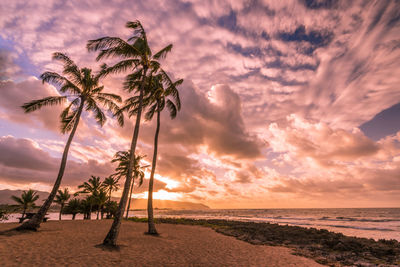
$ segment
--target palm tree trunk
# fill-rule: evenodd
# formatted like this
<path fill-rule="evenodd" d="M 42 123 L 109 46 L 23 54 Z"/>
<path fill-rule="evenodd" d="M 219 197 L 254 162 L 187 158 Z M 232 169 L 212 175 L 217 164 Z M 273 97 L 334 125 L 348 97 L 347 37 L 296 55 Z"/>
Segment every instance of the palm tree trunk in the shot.
<path fill-rule="evenodd" d="M 152 163 L 152 168 L 149 182 L 148 199 L 148 208 L 147 206 L 148 214 L 148 234 L 154 235 L 158 235 L 158 233 L 155 227 L 154 221 L 153 210 L 153 191 L 154 177 L 156 166 L 157 159 L 158 143 L 158 139 L 160 127 L 160 115 L 159 104 L 157 100 L 158 109 L 157 107 L 157 125 L 155 134 L 154 145 L 154 149 Z"/>
<path fill-rule="evenodd" d="M 130 159 L 123 191 L 120 201 L 119 206 L 117 211 L 112 225 L 108 233 L 103 242 L 104 245 L 112 246 L 116 246 L 116 242 L 117 240 L 124 211 L 126 207 L 128 195 L 131 184 L 133 168 L 135 157 L 135 152 L 139 131 L 143 103 L 143 99 L 145 80 L 147 72 L 147 68 L 145 66 L 143 70 L 143 75 L 140 88 L 139 103 L 134 131 L 131 143 L 130 154 Z"/>
<path fill-rule="evenodd" d="M 128 206 L 126 212 L 126 219 L 128 219 L 129 212 L 131 203 L 132 195 L 134 184 L 134 179 L 133 179 L 130 190 L 129 199 Z"/>
<path fill-rule="evenodd" d="M 23 212 L 21 218 L 22 219 L 25 217 L 26 209 L 28 209 L 24 207 Z"/>
<path fill-rule="evenodd" d="M 99 220 L 99 216 L 100 210 L 99 207 L 97 211 L 97 216 L 96 220 Z"/>
<path fill-rule="evenodd" d="M 76 214 L 72 214 L 72 220 L 76 220 L 75 219 Z"/>
<path fill-rule="evenodd" d="M 37 231 L 47 212 L 56 195 L 59 188 L 61 184 L 62 179 L 65 169 L 67 161 L 68 153 L 71 144 L 79 123 L 80 118 L 84 105 L 85 99 L 81 99 L 81 102 L 78 110 L 77 117 L 76 121 L 70 134 L 63 152 L 62 158 L 58 175 L 52 190 L 45 202 L 41 207 L 39 211 L 28 221 L 24 223 L 20 226 L 15 229 L 17 230 L 26 230 Z"/>
<path fill-rule="evenodd" d="M 92 210 L 92 204 L 90 204 L 90 207 L 88 215 L 88 219 L 91 220 Z"/>
<path fill-rule="evenodd" d="M 59 220 L 63 219 L 62 218 L 61 216 L 62 216 L 63 205 L 61 205 L 59 215 Z"/>

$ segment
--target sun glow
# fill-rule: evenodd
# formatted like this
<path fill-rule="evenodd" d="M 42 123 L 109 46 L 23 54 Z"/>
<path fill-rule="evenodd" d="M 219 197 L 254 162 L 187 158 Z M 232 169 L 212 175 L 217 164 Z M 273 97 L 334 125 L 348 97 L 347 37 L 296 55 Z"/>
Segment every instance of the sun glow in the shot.
<path fill-rule="evenodd" d="M 164 190 L 160 190 L 158 191 L 153 193 L 153 199 L 164 200 L 181 200 L 182 198 L 182 194 L 180 193 L 169 192 Z M 140 198 L 147 199 L 148 197 L 148 192 L 144 192 L 144 193 L 137 194 L 133 194 L 133 197 L 136 198 Z"/>

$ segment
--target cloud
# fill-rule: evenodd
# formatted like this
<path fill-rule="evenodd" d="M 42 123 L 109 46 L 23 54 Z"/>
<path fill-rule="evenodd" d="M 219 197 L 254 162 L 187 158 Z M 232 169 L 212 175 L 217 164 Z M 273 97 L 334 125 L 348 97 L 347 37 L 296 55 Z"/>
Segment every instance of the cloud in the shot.
<path fill-rule="evenodd" d="M 45 169 L 50 170 L 54 170 L 55 163 L 53 159 L 49 161 L 50 157 L 49 153 L 38 149 L 38 144 L 32 140 L 26 139 L 16 139 L 11 136 L 7 136 L 5 137 L 1 137 L 0 142 L 0 149 L 2 152 L 0 155 L 0 163 L 7 166 L 12 167 L 28 169 L 33 170 L 40 170 Z"/>
<path fill-rule="evenodd" d="M 30 77 L 20 82 L 16 82 L 9 80 L 0 81 L 0 92 L 2 96 L 0 100 L 0 116 L 12 122 L 23 123 L 28 125 L 31 127 L 38 127 L 37 123 L 39 123 L 47 129 L 55 131 L 59 131 L 60 124 L 59 123 L 59 117 L 53 114 L 60 114 L 63 106 L 51 107 L 47 107 L 29 114 L 25 114 L 21 106 L 26 103 L 35 99 L 40 99 L 47 96 L 56 96 L 60 95 L 54 87 L 49 85 L 44 85 L 35 77 Z M 48 112 L 51 108 L 52 112 Z"/>
<path fill-rule="evenodd" d="M 287 119 L 289 125 L 283 129 L 276 124 L 269 124 L 269 131 L 270 137 L 268 140 L 275 151 L 291 151 L 299 158 L 309 157 L 321 163 L 331 160 L 352 161 L 364 157 L 375 156 L 381 148 L 380 145 L 365 136 L 360 130 L 356 128 L 351 132 L 341 129 L 333 129 L 324 123 L 311 123 L 295 115 L 290 115 Z"/>
<path fill-rule="evenodd" d="M 3 151 L 0 155 L 0 182 L 5 182 L 12 185 L 33 184 L 39 184 L 51 186 L 55 180 L 59 167 L 60 159 L 52 156 L 49 153 L 42 149 L 40 145 L 31 139 L 21 139 L 10 136 L 0 137 L 0 151 Z M 78 185 L 89 179 L 91 175 L 99 176 L 103 179 L 113 173 L 116 166 L 108 161 L 103 163 L 92 159 L 88 159 L 90 160 L 79 162 L 72 160 L 68 160 L 65 172 L 63 179 L 62 186 L 71 187 L 75 190 Z M 155 179 L 154 188 L 155 192 L 162 189 L 166 189 L 167 184 L 159 180 Z M 135 190 L 136 193 L 146 192 L 148 188 L 148 179 L 145 179 L 143 185 Z M 180 192 L 175 189 L 174 192 Z"/>
<path fill-rule="evenodd" d="M 52 184 L 59 168 L 60 159 L 52 156 L 41 148 L 39 144 L 29 139 L 21 139 L 10 136 L 0 137 L 0 150 L 2 151 L 0 159 L 0 168 L 2 169 L 0 177 L 1 181 L 6 181 L 12 184 L 33 183 L 37 183 Z M 92 175 L 100 176 L 104 177 L 110 175 L 113 171 L 113 166 L 109 163 L 101 164 L 94 160 L 90 160 L 86 162 L 78 162 L 69 160 L 67 166 L 63 180 L 65 185 L 75 186 L 81 183 Z"/>
<path fill-rule="evenodd" d="M 177 175 L 184 172 L 188 175 L 193 171 L 193 167 L 198 163 L 193 160 L 186 157 L 193 153 L 200 153 L 201 149 L 205 148 L 208 153 L 223 157 L 227 156 L 236 159 L 254 159 L 261 156 L 260 151 L 260 142 L 256 137 L 249 134 L 246 130 L 241 112 L 241 102 L 239 96 L 226 85 L 216 85 L 210 90 L 208 98 L 203 94 L 197 91 L 193 85 L 189 83 L 185 83 L 180 90 L 180 95 L 182 103 L 182 108 L 175 120 L 171 120 L 165 111 L 162 115 L 161 121 L 160 142 L 160 153 L 161 157 L 159 162 L 160 170 L 168 174 L 166 170 L 169 169 L 170 174 Z M 144 124 L 141 130 L 141 140 L 152 146 L 154 137 L 154 122 L 150 124 Z M 174 149 L 177 153 L 171 153 Z"/>
<path fill-rule="evenodd" d="M 162 117 L 157 173 L 175 180 L 180 185 L 168 189 L 185 192 L 193 198 L 221 203 L 232 196 L 241 198 L 245 204 L 245 189 L 262 198 L 275 202 L 267 194 L 284 194 L 266 190 L 279 186 L 292 190 L 298 182 L 300 188 L 320 188 L 321 192 L 335 186 L 339 192 L 351 192 L 346 176 L 354 180 L 354 187 L 376 189 L 394 182 L 398 157 L 398 133 L 375 133 L 382 139 L 372 141 L 356 128 L 385 109 L 400 102 L 398 64 L 400 58 L 398 1 L 341 1 L 329 0 L 269 1 L 265 0 L 243 1 L 221 1 L 173 0 L 169 2 L 155 0 L 132 3 L 128 1 L 112 1 L 28 2 L 15 0 L 0 3 L 0 45 L 9 47 L 0 53 L 0 67 L 1 85 L 0 114 L 2 121 L 29 127 L 40 133 L 43 128 L 58 132 L 58 110 L 45 110 L 26 115 L 18 108 L 24 102 L 54 93 L 55 89 L 27 76 L 50 70 L 60 71 L 60 66 L 51 61 L 51 52 L 66 52 L 81 66 L 98 67 L 94 53 L 87 53 L 85 46 L 87 40 L 109 35 L 127 38 L 132 33 L 123 26 L 128 20 L 139 19 L 144 24 L 154 52 L 170 43 L 174 44 L 173 50 L 163 62 L 163 66 L 172 76 L 186 79 L 181 89 L 183 107 L 177 118 L 171 121 L 165 113 Z M 71 160 L 84 166 L 90 162 L 92 170 L 107 171 L 106 163 L 115 151 L 126 149 L 131 138 L 131 124 L 120 130 L 112 119 L 101 129 L 96 128 L 92 120 L 84 116 L 71 152 Z M 151 158 L 155 122 L 144 123 L 140 131 L 139 149 Z M 61 138 L 51 140 L 32 139 L 52 155 L 62 150 Z M 103 80 L 110 92 L 121 92 L 121 75 Z M 15 135 L 31 138 L 31 131 Z M 28 173 L 18 173 L 19 177 L 29 177 Z M 76 171 L 75 175 L 85 175 Z"/>

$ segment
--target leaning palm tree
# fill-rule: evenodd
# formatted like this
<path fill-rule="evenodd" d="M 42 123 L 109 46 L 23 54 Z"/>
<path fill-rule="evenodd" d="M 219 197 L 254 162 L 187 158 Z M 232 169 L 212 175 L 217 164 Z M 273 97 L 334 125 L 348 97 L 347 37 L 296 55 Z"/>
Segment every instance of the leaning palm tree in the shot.
<path fill-rule="evenodd" d="M 37 191 L 35 191 L 31 189 L 27 190 L 29 191 L 23 191 L 21 197 L 13 196 L 11 196 L 11 200 L 12 199 L 18 203 L 22 208 L 23 210 L 21 217 L 22 221 L 25 216 L 26 210 L 30 208 L 34 208 L 35 206 L 35 201 L 38 200 L 39 196 L 37 195 Z"/>
<path fill-rule="evenodd" d="M 144 175 L 144 169 L 150 166 L 148 165 L 141 165 L 140 162 L 145 156 L 146 155 L 139 155 L 135 157 L 135 158 L 133 170 L 133 174 L 132 181 L 130 189 L 129 198 L 128 204 L 126 212 L 126 219 L 128 219 L 132 196 L 133 189 L 135 181 L 135 178 L 138 178 L 138 186 L 142 186 L 145 173 Z M 118 178 L 125 176 L 126 176 L 129 164 L 130 154 L 128 151 L 118 151 L 114 156 L 114 157 L 111 162 L 113 163 L 116 162 L 120 162 L 115 170 L 117 172 L 112 175 L 119 177 Z"/>
<path fill-rule="evenodd" d="M 119 181 L 119 177 L 110 176 L 106 178 L 105 179 L 102 183 L 102 187 L 108 191 L 108 201 L 111 201 L 111 195 L 113 191 L 117 191 L 119 189 L 119 185 L 118 183 Z"/>
<path fill-rule="evenodd" d="M 105 37 L 95 40 L 88 41 L 87 47 L 89 51 L 100 51 L 96 59 L 99 60 L 110 57 L 119 57 L 123 60 L 110 67 L 105 66 L 101 74 L 106 75 L 112 73 L 120 73 L 129 70 L 132 72 L 126 78 L 128 86 L 124 88 L 129 92 L 133 91 L 139 95 L 135 96 L 138 100 L 138 107 L 136 115 L 136 120 L 130 148 L 131 153 L 125 182 L 118 210 L 111 227 L 106 237 L 103 242 L 104 245 L 116 246 L 116 242 L 118 237 L 121 222 L 126 205 L 131 184 L 134 162 L 135 153 L 141 119 L 141 115 L 143 106 L 143 98 L 147 74 L 157 72 L 160 66 L 158 60 L 164 57 L 172 48 L 172 44 L 165 47 L 158 52 L 153 54 L 149 46 L 144 28 L 139 21 L 126 22 L 126 27 L 133 30 L 133 36 L 126 41 L 116 37 Z M 118 119 L 119 123 L 123 126 L 123 118 L 121 115 L 123 111 L 129 111 L 130 105 L 120 111 Z M 140 84 L 138 88 L 129 86 L 129 80 L 134 81 L 141 80 Z M 131 116 L 133 113 L 127 113 Z"/>
<path fill-rule="evenodd" d="M 93 205 L 97 205 L 96 201 L 96 197 L 99 193 L 102 188 L 102 184 L 100 181 L 100 177 L 96 177 L 92 175 L 91 178 L 89 178 L 88 182 L 84 182 L 84 183 L 78 186 L 78 188 L 82 189 L 84 189 L 78 192 L 81 193 L 90 194 L 88 199 L 89 207 L 88 218 L 90 221 Z"/>
<path fill-rule="evenodd" d="M 154 149 L 152 162 L 152 166 L 149 183 L 148 198 L 148 234 L 158 235 L 154 222 L 153 209 L 153 192 L 154 176 L 157 162 L 158 142 L 158 137 L 159 137 L 161 113 L 166 106 L 168 110 L 170 117 L 174 119 L 181 107 L 179 93 L 176 87 L 183 83 L 183 78 L 175 82 L 172 82 L 167 74 L 162 70 L 160 70 L 161 73 L 156 76 L 151 80 L 151 84 L 149 85 L 151 92 L 148 98 L 146 101 L 150 107 L 145 115 L 146 120 L 151 120 L 156 112 L 157 116 L 157 121 L 154 142 Z"/>
<path fill-rule="evenodd" d="M 61 220 L 62 213 L 66 202 L 70 199 L 71 196 L 67 187 L 66 189 L 65 187 L 64 191 L 60 190 L 58 190 L 58 194 L 55 197 L 55 198 L 54 202 L 60 205 L 59 220 Z"/>
<path fill-rule="evenodd" d="M 79 68 L 67 55 L 60 53 L 53 53 L 53 59 L 63 62 L 63 75 L 53 72 L 46 72 L 41 75 L 41 81 L 60 86 L 60 92 L 65 95 L 59 96 L 51 96 L 25 103 L 22 107 L 26 113 L 37 110 L 45 106 L 58 105 L 70 100 L 69 104 L 62 112 L 60 117 L 62 125 L 61 130 L 62 133 L 70 133 L 64 149 L 58 174 L 52 190 L 46 201 L 41 207 L 39 211 L 33 218 L 16 229 L 18 230 L 37 230 L 49 208 L 61 184 L 67 161 L 68 152 L 79 123 L 83 110 L 92 111 L 95 116 L 96 122 L 102 127 L 106 120 L 106 116 L 98 105 L 99 103 L 105 106 L 114 113 L 118 108 L 114 101 L 121 102 L 121 97 L 114 94 L 103 93 L 104 86 L 99 85 L 101 74 L 93 75 L 91 69 L 85 68 Z"/>

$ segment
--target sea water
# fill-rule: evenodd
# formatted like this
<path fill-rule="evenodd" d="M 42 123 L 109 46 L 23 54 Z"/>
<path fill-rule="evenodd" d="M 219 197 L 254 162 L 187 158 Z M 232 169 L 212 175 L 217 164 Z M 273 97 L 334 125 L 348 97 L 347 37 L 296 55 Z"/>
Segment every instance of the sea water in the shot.
<path fill-rule="evenodd" d="M 330 231 L 342 233 L 345 235 L 377 239 L 395 239 L 400 241 L 400 208 L 333 208 L 331 209 L 219 209 L 197 210 L 176 210 L 164 209 L 154 210 L 155 217 L 174 218 L 209 219 L 218 219 L 242 221 L 262 222 L 277 223 L 283 225 L 292 225 L 304 227 L 311 227 L 319 229 L 326 229 Z M 147 212 L 144 210 L 131 210 L 129 216 L 147 217 Z M 11 214 L 8 221 L 2 222 L 17 222 L 21 214 Z M 47 217 L 51 220 L 58 220 L 58 213 L 49 213 Z M 63 220 L 71 220 L 72 215 L 63 215 Z M 83 215 L 77 214 L 76 220 L 83 219 Z M 96 214 L 92 214 L 92 219 L 96 218 Z"/>
<path fill-rule="evenodd" d="M 242 221 L 261 222 L 277 223 L 283 225 L 291 225 L 305 227 L 311 227 L 319 229 L 326 229 L 330 231 L 342 233 L 349 236 L 353 236 L 377 239 L 395 239 L 400 241 L 400 208 L 333 208 L 331 209 L 221 209 L 199 210 L 155 210 L 155 217 L 177 217 L 197 219 L 218 219 Z M 130 216 L 147 217 L 146 211 L 131 211 Z"/>

